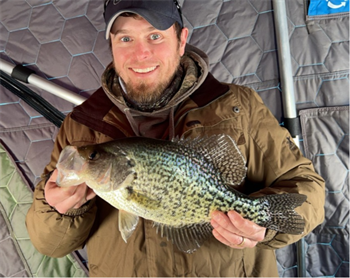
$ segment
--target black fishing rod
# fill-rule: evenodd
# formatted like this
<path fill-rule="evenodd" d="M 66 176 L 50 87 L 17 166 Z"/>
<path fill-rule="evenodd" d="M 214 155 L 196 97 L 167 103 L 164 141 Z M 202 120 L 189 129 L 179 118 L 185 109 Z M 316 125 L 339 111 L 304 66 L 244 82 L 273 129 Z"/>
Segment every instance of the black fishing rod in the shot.
<path fill-rule="evenodd" d="M 1 70 L 0 71 L 0 84 L 8 90 L 20 98 L 30 106 L 42 115 L 48 120 L 54 124 L 58 127 L 60 127 L 65 117 L 66 116 L 62 113 L 43 98 L 39 95 L 12 77 Z"/>

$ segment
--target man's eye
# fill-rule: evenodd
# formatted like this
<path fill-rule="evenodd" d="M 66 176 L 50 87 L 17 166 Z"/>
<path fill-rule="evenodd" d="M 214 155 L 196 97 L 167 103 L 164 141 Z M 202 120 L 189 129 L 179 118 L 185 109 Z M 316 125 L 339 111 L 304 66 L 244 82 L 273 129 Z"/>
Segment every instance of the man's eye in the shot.
<path fill-rule="evenodd" d="M 130 37 L 122 37 L 121 40 L 123 42 L 130 42 L 131 41 Z"/>
<path fill-rule="evenodd" d="M 156 40 L 160 38 L 160 35 L 158 34 L 153 34 L 150 36 L 152 40 Z"/>

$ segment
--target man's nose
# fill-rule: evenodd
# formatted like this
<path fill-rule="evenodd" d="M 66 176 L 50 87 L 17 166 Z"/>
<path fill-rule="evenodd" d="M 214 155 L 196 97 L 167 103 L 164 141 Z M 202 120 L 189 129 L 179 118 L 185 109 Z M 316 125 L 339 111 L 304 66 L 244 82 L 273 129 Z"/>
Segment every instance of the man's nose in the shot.
<path fill-rule="evenodd" d="M 135 53 L 136 57 L 140 60 L 143 60 L 149 58 L 151 54 L 151 46 L 146 42 L 137 42 L 135 46 Z"/>

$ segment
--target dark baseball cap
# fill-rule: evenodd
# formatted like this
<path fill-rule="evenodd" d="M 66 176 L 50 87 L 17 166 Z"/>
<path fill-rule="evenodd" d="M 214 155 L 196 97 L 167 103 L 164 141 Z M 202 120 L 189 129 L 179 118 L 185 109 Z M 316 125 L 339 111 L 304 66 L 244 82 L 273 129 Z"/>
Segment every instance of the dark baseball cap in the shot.
<path fill-rule="evenodd" d="M 119 15 L 125 12 L 135 13 L 141 16 L 145 19 L 154 27 L 159 30 L 166 30 L 172 26 L 175 22 L 179 23 L 182 28 L 183 26 L 181 8 L 176 0 L 106 0 L 104 8 L 104 16 L 106 24 L 106 31 L 105 36 L 108 40 L 110 32 L 114 22 Z"/>

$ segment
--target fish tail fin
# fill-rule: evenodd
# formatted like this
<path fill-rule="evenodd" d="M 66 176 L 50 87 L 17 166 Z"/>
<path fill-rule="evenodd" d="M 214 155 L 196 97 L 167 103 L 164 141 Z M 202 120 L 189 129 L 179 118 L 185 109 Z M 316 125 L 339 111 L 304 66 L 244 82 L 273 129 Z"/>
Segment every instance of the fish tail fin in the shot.
<path fill-rule="evenodd" d="M 305 202 L 307 197 L 305 195 L 294 193 L 284 194 L 268 195 L 261 198 L 268 202 L 269 206 L 269 212 L 270 220 L 264 226 L 273 230 L 279 231 L 288 234 L 302 234 L 304 230 L 305 222 L 303 218 L 294 210 L 296 207 L 300 206 Z"/>

